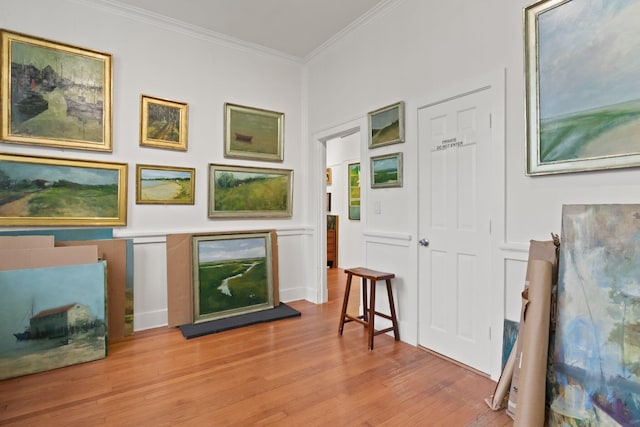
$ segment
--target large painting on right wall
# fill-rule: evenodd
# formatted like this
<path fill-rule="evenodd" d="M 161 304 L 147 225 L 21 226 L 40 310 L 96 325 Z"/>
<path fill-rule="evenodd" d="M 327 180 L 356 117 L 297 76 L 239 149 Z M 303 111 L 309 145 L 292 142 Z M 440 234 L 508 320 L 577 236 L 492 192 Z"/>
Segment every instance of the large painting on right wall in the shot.
<path fill-rule="evenodd" d="M 552 366 L 549 372 L 550 399 L 549 424 L 553 426 L 640 426 L 640 205 L 567 205 L 562 208 L 562 240 L 559 264 L 557 325 L 551 354 Z"/>

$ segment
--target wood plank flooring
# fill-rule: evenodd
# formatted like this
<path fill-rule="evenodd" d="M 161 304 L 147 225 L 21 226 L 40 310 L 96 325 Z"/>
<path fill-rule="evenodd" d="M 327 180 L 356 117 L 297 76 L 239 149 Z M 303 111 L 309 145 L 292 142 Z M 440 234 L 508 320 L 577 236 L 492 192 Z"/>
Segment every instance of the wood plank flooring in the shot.
<path fill-rule="evenodd" d="M 365 329 L 355 322 L 347 323 L 342 338 L 337 333 L 345 275 L 340 269 L 329 269 L 329 303 L 319 305 L 299 300 L 288 304 L 302 312 L 301 317 L 261 324 L 185 341 L 177 328 L 162 328 L 139 332 L 126 340 L 110 345 L 108 357 L 102 360 L 36 374 L 0 381 L 0 425 L 26 426 L 333 426 L 511 426 L 513 421 L 503 412 L 491 412 L 483 400 L 492 393 L 495 382 L 423 350 L 383 335 L 375 337 L 375 350 L 368 351 Z"/>

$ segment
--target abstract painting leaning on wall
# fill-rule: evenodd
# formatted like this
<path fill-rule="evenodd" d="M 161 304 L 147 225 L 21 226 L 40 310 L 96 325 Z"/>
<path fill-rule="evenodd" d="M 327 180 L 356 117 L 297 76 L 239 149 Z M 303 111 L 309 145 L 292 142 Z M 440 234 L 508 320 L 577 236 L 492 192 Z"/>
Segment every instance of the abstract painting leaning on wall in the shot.
<path fill-rule="evenodd" d="M 562 222 L 562 241 L 559 264 L 557 325 L 552 357 L 553 363 L 549 375 L 551 392 L 550 425 L 589 426 L 640 426 L 640 205 L 569 205 L 563 207 Z"/>

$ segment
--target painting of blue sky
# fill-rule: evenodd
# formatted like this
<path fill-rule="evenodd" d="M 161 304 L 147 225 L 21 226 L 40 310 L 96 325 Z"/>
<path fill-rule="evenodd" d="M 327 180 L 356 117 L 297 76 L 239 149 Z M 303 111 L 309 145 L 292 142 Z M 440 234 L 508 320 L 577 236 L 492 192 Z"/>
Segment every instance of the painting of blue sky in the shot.
<path fill-rule="evenodd" d="M 542 162 L 593 159 L 634 154 L 640 154 L 640 55 L 640 2 L 632 0 L 573 0 L 565 2 L 558 2 L 537 16 L 538 95 L 539 109 L 540 157 Z"/>

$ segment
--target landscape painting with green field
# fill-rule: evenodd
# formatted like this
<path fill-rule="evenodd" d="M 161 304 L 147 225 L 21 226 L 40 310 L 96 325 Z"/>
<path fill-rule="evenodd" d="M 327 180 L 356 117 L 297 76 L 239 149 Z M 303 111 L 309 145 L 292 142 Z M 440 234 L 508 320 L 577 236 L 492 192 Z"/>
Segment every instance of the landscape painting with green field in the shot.
<path fill-rule="evenodd" d="M 126 164 L 101 164 L 93 162 L 55 160 L 0 155 L 0 223 L 7 225 L 74 224 L 122 224 L 126 219 L 126 201 L 119 189 L 126 180 Z"/>
<path fill-rule="evenodd" d="M 404 142 L 404 128 L 403 124 L 404 110 L 404 102 L 399 103 L 382 108 L 368 114 L 370 131 L 369 140 L 369 147 L 372 148 L 397 143 Z"/>
<path fill-rule="evenodd" d="M 273 284 L 271 264 L 270 237 L 269 233 L 254 233 L 228 236 L 198 236 L 194 237 L 194 302 L 195 321 L 209 320 L 273 307 Z"/>
<path fill-rule="evenodd" d="M 528 172 L 533 173 L 550 173 L 634 166 L 640 161 L 640 86 L 638 76 L 640 72 L 640 7 L 637 2 L 625 0 L 610 0 L 582 1 L 574 0 L 565 2 L 541 2 L 527 9 L 527 66 L 530 88 L 527 94 L 530 113 L 529 157 Z"/>
<path fill-rule="evenodd" d="M 395 154 L 375 157 L 371 159 L 371 164 L 372 188 L 391 187 L 397 187 L 402 186 L 402 156 L 400 152 Z"/>
<path fill-rule="evenodd" d="M 210 176 L 210 203 L 209 216 L 291 216 L 292 170 L 287 170 L 233 167 L 211 165 Z"/>

